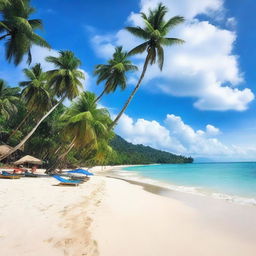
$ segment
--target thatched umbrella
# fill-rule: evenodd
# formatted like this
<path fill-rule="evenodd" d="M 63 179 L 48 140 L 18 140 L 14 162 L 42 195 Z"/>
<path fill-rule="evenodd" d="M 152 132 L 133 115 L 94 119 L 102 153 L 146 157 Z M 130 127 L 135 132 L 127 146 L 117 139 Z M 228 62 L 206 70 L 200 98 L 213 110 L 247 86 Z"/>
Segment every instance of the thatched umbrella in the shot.
<path fill-rule="evenodd" d="M 12 149 L 12 147 L 7 145 L 0 145 L 0 156 L 5 155 Z"/>
<path fill-rule="evenodd" d="M 32 156 L 28 155 L 23 157 L 22 158 L 15 162 L 14 163 L 15 165 L 19 165 L 27 163 L 29 164 L 42 165 L 43 163 L 43 161 Z"/>

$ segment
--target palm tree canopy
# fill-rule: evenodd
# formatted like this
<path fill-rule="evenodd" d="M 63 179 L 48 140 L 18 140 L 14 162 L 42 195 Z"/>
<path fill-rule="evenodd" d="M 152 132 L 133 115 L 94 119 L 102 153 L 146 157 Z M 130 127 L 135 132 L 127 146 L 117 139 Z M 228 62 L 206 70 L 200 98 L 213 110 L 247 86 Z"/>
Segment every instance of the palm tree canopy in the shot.
<path fill-rule="evenodd" d="M 139 69 L 134 65 L 133 66 L 131 61 L 127 59 L 128 57 L 128 53 L 123 51 L 122 47 L 116 47 L 115 51 L 112 58 L 108 61 L 108 64 L 103 64 L 97 65 L 95 69 L 94 74 L 98 76 L 97 83 L 98 84 L 102 82 L 103 81 L 105 81 L 105 85 L 106 93 L 114 92 L 116 90 L 118 86 L 123 90 L 126 88 L 127 80 L 126 73 L 129 71 L 135 71 Z"/>
<path fill-rule="evenodd" d="M 0 10 L 2 18 L 0 22 L 0 35 L 1 33 L 0 39 L 7 39 L 5 46 L 6 53 L 6 57 L 9 62 L 14 61 L 15 65 L 18 65 L 22 60 L 24 55 L 28 56 L 27 60 L 30 65 L 32 59 L 31 52 L 31 48 L 33 44 L 38 45 L 44 47 L 50 48 L 49 44 L 41 37 L 34 31 L 42 28 L 42 21 L 39 19 L 28 19 L 36 10 L 30 6 L 30 0 L 9 0 L 7 4 L 6 1 L 2 1 L 2 5 L 0 2 Z"/>
<path fill-rule="evenodd" d="M 46 57 L 46 61 L 47 61 L 55 65 L 56 69 L 47 72 L 48 78 L 48 83 L 50 88 L 52 88 L 54 93 L 59 97 L 66 97 L 71 100 L 72 99 L 79 95 L 80 91 L 83 87 L 81 80 L 84 80 L 85 78 L 83 71 L 79 70 L 79 66 L 81 65 L 81 61 L 76 57 L 72 51 L 59 51 L 59 57 L 50 56 Z"/>
<path fill-rule="evenodd" d="M 108 128 L 112 121 L 110 117 L 109 112 L 104 108 L 98 108 L 95 102 L 96 96 L 92 93 L 87 91 L 82 93 L 78 98 L 64 114 L 62 118 L 66 126 L 64 130 L 65 134 L 70 137 L 75 139 L 75 148 L 81 148 L 89 145 L 94 147 L 98 147 L 98 143 L 108 140 L 114 134 Z"/>
<path fill-rule="evenodd" d="M 136 47 L 129 52 L 129 55 L 133 55 L 141 53 L 147 51 L 148 61 L 151 65 L 155 63 L 158 59 L 158 64 L 160 69 L 162 70 L 164 62 L 164 53 L 163 46 L 170 46 L 176 44 L 181 44 L 185 42 L 181 39 L 175 38 L 171 38 L 167 37 L 171 29 L 180 24 L 184 22 L 184 18 L 180 16 L 176 16 L 166 21 L 165 16 L 168 10 L 164 5 L 160 3 L 155 10 L 149 10 L 149 14 L 141 13 L 141 16 L 143 20 L 145 25 L 143 28 L 138 26 L 139 27 L 126 27 L 126 29 L 134 35 L 146 41 L 145 42 Z"/>
<path fill-rule="evenodd" d="M 7 119 L 9 119 L 11 115 L 16 113 L 17 111 L 16 103 L 19 101 L 19 97 L 18 97 L 20 89 L 16 87 L 12 88 L 7 86 L 6 82 L 4 80 L 0 79 L 0 113 Z"/>
<path fill-rule="evenodd" d="M 47 87 L 46 78 L 47 78 L 46 74 L 42 69 L 41 64 L 36 64 L 35 66 L 30 69 L 25 68 L 23 71 L 25 75 L 28 79 L 27 81 L 20 82 L 20 87 L 25 87 L 22 91 L 22 97 L 24 100 L 27 106 L 28 110 L 35 112 L 44 112 L 48 110 L 52 105 L 52 98 L 48 88 Z"/>

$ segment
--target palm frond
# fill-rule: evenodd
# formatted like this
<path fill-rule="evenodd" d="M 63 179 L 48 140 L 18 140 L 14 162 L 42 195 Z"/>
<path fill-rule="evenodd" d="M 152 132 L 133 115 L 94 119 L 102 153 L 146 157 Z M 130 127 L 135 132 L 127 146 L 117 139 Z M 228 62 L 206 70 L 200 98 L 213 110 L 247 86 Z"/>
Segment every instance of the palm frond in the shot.
<path fill-rule="evenodd" d="M 144 52 L 145 52 L 149 44 L 149 41 L 146 42 L 141 44 L 132 49 L 128 54 L 130 56 L 143 53 Z"/>

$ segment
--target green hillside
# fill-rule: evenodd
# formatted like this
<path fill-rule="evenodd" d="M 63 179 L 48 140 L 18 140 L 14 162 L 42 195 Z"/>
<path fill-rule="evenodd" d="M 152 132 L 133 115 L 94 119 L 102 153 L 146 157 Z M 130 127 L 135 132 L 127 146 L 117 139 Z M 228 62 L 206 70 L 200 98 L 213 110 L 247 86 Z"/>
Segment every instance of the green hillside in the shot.
<path fill-rule="evenodd" d="M 181 156 L 170 153 L 163 151 L 154 149 L 148 146 L 140 145 L 135 145 L 126 141 L 122 138 L 120 136 L 116 135 L 114 139 L 112 140 L 110 144 L 115 151 L 108 160 L 106 164 L 112 164 L 116 165 L 123 164 L 145 164 L 160 163 L 164 164 L 171 163 L 192 163 L 194 158 Z"/>

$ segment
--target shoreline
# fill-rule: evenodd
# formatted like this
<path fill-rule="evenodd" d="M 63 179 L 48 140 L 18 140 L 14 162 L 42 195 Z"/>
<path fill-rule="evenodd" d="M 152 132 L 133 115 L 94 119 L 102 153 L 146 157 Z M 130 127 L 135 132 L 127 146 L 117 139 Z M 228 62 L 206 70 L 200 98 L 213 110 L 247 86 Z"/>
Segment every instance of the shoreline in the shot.
<path fill-rule="evenodd" d="M 125 256 L 132 255 L 138 256 L 157 255 L 180 255 L 185 256 L 189 255 L 216 256 L 251 256 L 255 255 L 256 247 L 255 243 L 256 241 L 256 208 L 253 207 L 230 204 L 224 201 L 217 200 L 190 195 L 177 192 L 173 192 L 173 197 L 167 197 L 146 191 L 142 188 L 141 184 L 132 184 L 123 180 L 106 177 L 106 193 L 103 198 L 102 203 L 95 215 L 92 230 L 93 237 L 98 243 L 100 255 L 104 256 L 121 255 Z M 175 198 L 175 194 L 181 198 Z"/>
<path fill-rule="evenodd" d="M 150 192 L 154 191 L 160 195 L 168 196 L 170 193 L 175 192 L 197 196 L 210 198 L 224 201 L 230 203 L 241 205 L 246 205 L 256 207 L 256 198 L 252 197 L 247 197 L 229 194 L 213 191 L 209 191 L 202 189 L 199 190 L 195 187 L 178 185 L 167 182 L 164 182 L 156 179 L 144 177 L 136 173 L 128 173 L 129 171 L 123 169 L 129 167 L 137 167 L 132 165 L 130 166 L 118 166 L 117 168 L 109 169 L 104 172 L 100 173 L 101 174 L 109 177 L 123 180 L 129 182 L 133 184 L 141 185 L 145 190 Z"/>
<path fill-rule="evenodd" d="M 6 256 L 16 255 L 23 256 L 43 256 L 47 254 L 57 256 L 75 256 L 79 255 L 98 256 L 147 256 L 151 255 L 200 256 L 254 256 L 256 249 L 256 207 L 232 204 L 225 201 L 169 190 L 165 190 L 161 187 L 112 177 L 106 177 L 104 172 L 97 172 L 97 166 L 96 175 L 91 177 L 89 181 L 77 187 L 62 187 L 56 186 L 57 182 L 52 178 L 37 179 L 25 178 L 18 180 L 0 180 L 0 246 L 2 254 Z M 107 167 L 110 172 L 113 167 Z"/>

